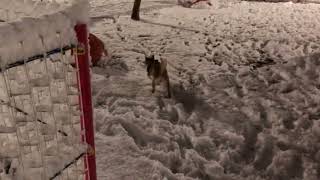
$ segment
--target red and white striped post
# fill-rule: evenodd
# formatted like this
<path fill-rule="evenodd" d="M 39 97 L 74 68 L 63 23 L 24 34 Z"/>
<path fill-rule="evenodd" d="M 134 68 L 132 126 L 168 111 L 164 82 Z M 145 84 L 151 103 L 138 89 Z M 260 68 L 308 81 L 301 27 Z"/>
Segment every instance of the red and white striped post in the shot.
<path fill-rule="evenodd" d="M 76 64 L 78 72 L 77 74 L 80 94 L 80 107 L 82 111 L 81 118 L 81 128 L 82 132 L 81 136 L 82 140 L 88 144 L 89 148 L 84 158 L 86 172 L 85 176 L 85 180 L 97 180 L 96 170 L 95 149 L 94 135 L 93 114 L 93 109 L 91 95 L 91 86 L 89 64 L 89 47 L 88 30 L 86 24 L 79 24 L 75 26 L 75 29 L 80 49 L 79 52 L 77 49 L 76 60 Z"/>

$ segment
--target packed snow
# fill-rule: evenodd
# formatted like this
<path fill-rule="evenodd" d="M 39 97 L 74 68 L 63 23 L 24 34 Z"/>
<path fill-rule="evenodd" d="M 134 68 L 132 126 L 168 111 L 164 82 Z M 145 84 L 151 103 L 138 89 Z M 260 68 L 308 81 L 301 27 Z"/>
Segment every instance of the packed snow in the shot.
<path fill-rule="evenodd" d="M 191 8 L 182 8 L 173 0 L 142 0 L 141 21 L 131 21 L 130 16 L 133 0 L 91 0 L 91 32 L 103 39 L 113 59 L 101 63 L 100 67 L 92 67 L 93 95 L 95 114 L 98 179 L 113 180 L 132 180 L 169 179 L 174 180 L 193 179 L 208 180 L 219 179 L 268 180 L 287 180 L 291 179 L 316 180 L 320 179 L 320 159 L 319 112 L 320 85 L 319 68 L 320 14 L 318 4 L 273 3 L 219 0 L 211 0 L 212 7 L 206 4 L 198 4 Z M 155 94 L 151 94 L 151 82 L 147 75 L 143 54 L 155 53 L 168 60 L 168 68 L 173 94 L 173 99 L 165 99 L 166 89 L 158 86 Z"/>

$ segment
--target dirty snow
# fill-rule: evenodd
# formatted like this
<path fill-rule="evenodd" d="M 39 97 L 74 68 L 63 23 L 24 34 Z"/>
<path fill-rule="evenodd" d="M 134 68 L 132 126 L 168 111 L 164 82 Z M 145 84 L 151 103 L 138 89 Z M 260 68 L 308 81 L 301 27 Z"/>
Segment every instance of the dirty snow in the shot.
<path fill-rule="evenodd" d="M 95 111 L 98 180 L 138 180 L 191 179 L 210 180 L 214 179 L 273 180 L 293 179 L 314 180 L 320 179 L 320 116 L 319 112 L 320 84 L 319 70 L 320 63 L 319 4 L 267 3 L 211 0 L 212 7 L 202 4 L 190 9 L 177 6 L 175 0 L 142 1 L 140 22 L 129 20 L 133 0 L 91 0 L 92 32 L 103 39 L 112 55 L 112 59 L 93 69 L 93 96 Z M 157 87 L 155 95 L 151 93 L 151 82 L 147 77 L 143 54 L 149 52 L 159 54 L 168 60 L 168 68 L 173 94 L 173 99 L 165 99 L 165 88 Z"/>

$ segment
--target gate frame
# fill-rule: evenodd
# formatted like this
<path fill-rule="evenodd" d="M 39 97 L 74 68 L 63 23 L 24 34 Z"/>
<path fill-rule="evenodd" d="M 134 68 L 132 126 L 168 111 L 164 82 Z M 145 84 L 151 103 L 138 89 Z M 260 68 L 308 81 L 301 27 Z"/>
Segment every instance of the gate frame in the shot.
<path fill-rule="evenodd" d="M 88 150 L 84 157 L 85 175 L 85 180 L 97 180 L 96 170 L 95 147 L 94 133 L 93 116 L 93 110 L 91 90 L 91 84 L 89 63 L 90 59 L 89 54 L 89 48 L 88 29 L 86 24 L 77 24 L 75 27 L 75 31 L 77 36 L 78 42 L 76 53 L 76 58 L 77 76 L 79 88 L 79 92 L 80 92 L 79 96 L 81 112 L 81 137 L 82 141 L 89 145 Z"/>

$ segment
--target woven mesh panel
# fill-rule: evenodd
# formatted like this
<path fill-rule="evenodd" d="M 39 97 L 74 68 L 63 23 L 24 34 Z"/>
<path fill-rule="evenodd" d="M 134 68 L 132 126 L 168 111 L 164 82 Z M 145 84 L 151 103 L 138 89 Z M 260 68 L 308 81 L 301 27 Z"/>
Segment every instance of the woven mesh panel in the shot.
<path fill-rule="evenodd" d="M 76 58 L 69 51 L 54 54 L 8 69 L 2 68 L 0 79 L 0 160 L 2 160 L 3 170 L 0 174 L 19 177 L 25 180 L 30 179 L 34 180 L 55 179 L 82 179 L 84 166 L 81 157 L 86 150 L 86 145 L 81 142 L 80 111 L 78 86 L 77 81 L 77 70 L 69 64 Z"/>

